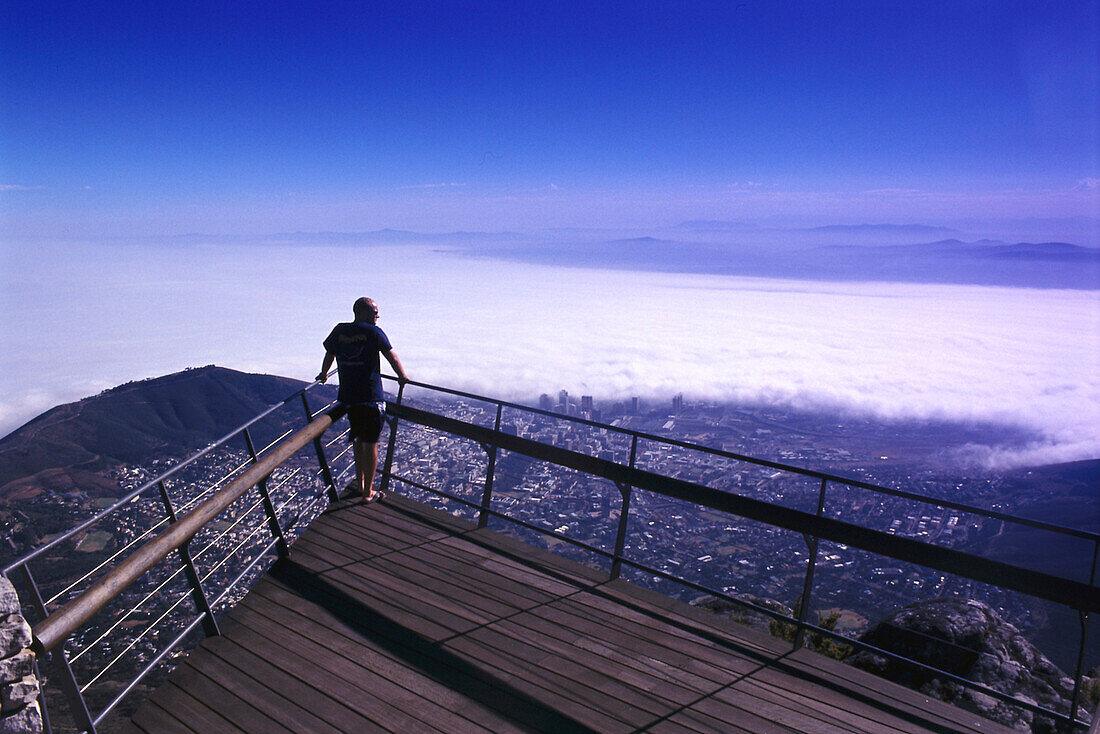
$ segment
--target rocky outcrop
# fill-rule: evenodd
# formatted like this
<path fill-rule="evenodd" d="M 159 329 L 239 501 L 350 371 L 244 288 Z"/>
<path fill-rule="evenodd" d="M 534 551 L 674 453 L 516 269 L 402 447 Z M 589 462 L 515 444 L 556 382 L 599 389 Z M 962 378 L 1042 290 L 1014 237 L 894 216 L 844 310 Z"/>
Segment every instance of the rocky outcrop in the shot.
<path fill-rule="evenodd" d="M 31 641 L 31 629 L 21 614 L 19 600 L 11 583 L 6 577 L 0 576 L 0 734 L 41 732 L 43 724 L 38 701 L 39 683 L 35 674 L 35 655 L 29 648 Z"/>
<path fill-rule="evenodd" d="M 1068 712 L 1074 681 L 1039 652 L 1013 625 L 1002 620 L 988 604 L 973 600 L 943 598 L 912 604 L 870 628 L 860 640 L 946 671 L 1057 712 Z M 1055 732 L 1054 722 L 960 685 L 939 679 L 933 674 L 869 652 L 860 652 L 848 659 L 851 664 L 949 702 L 1016 729 L 1045 734 Z M 1090 721 L 1089 702 L 1082 696 L 1079 718 Z M 1092 681 L 1087 679 L 1083 688 L 1089 688 Z"/>
<path fill-rule="evenodd" d="M 763 632 L 773 632 L 775 621 L 773 617 L 727 600 L 711 596 L 706 596 L 692 602 L 693 605 Z M 777 601 L 743 593 L 739 599 L 788 617 L 794 617 L 794 610 Z"/>

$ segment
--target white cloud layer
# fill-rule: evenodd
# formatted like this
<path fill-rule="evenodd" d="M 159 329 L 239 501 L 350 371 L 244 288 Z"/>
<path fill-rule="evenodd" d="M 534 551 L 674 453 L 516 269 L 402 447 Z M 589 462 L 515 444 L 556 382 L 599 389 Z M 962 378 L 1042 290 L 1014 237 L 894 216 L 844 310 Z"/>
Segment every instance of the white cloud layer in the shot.
<path fill-rule="evenodd" d="M 827 406 L 894 418 L 917 417 L 1006 422 L 1032 428 L 1036 442 L 1025 450 L 973 446 L 973 457 L 999 465 L 1100 458 L 1100 305 L 1094 292 L 886 283 L 832 283 L 559 268 L 463 258 L 421 247 L 381 248 L 349 245 L 304 247 L 196 246 L 65 247 L 3 251 L 4 354 L 0 356 L 0 435 L 58 402 L 77 399 L 110 385 L 208 363 L 307 379 L 315 375 L 322 356 L 320 342 L 334 322 L 350 318 L 350 304 L 358 295 L 372 295 L 381 307 L 381 322 L 414 379 L 500 396 L 525 399 L 561 389 L 607 397 L 638 395 L 664 399 L 676 391 L 698 398 L 772 400 L 799 406 Z"/>

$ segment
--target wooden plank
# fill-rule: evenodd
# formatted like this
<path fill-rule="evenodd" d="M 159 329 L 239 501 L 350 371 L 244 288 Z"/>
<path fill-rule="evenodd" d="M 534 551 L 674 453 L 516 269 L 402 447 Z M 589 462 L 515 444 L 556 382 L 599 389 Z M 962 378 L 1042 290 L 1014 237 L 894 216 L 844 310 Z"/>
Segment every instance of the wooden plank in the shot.
<path fill-rule="evenodd" d="M 140 707 L 131 720 L 132 725 L 139 731 L 151 734 L 159 734 L 163 732 L 167 734 L 196 734 L 196 730 L 188 726 L 174 713 L 166 710 L 155 704 L 150 703 Z"/>
<path fill-rule="evenodd" d="M 469 610 L 475 620 L 479 618 L 485 621 L 518 613 L 522 608 L 501 601 L 490 585 L 480 585 L 477 590 L 469 583 L 458 583 L 464 579 L 456 578 L 456 573 L 445 569 L 438 569 L 431 564 L 419 563 L 403 554 L 374 559 L 370 567 L 391 578 L 419 588 L 427 592 L 437 593 L 442 597 Z"/>
<path fill-rule="evenodd" d="M 295 562 L 316 573 L 320 573 L 349 562 L 354 562 L 359 559 L 346 558 L 334 553 L 329 549 L 318 545 L 308 538 L 298 538 L 290 547 L 290 556 Z"/>
<path fill-rule="evenodd" d="M 678 722 L 674 719 L 665 719 L 646 728 L 646 732 L 653 734 L 698 734 L 706 729 L 692 728 Z M 727 725 L 721 730 L 723 734 L 727 732 L 746 732 L 746 730 Z"/>
<path fill-rule="evenodd" d="M 264 593 L 277 592 L 286 594 L 283 600 L 289 608 L 305 605 L 304 614 L 316 613 L 323 623 L 333 625 L 333 629 L 343 629 L 348 638 L 362 639 L 365 634 L 385 648 L 377 651 L 452 688 L 462 695 L 500 712 L 516 724 L 551 732 L 577 730 L 580 725 L 565 713 L 551 708 L 513 685 L 509 676 L 501 676 L 491 669 L 472 664 L 469 660 L 403 629 L 393 640 L 387 638 L 394 630 L 377 629 L 374 622 L 363 622 L 371 628 L 366 630 L 356 626 L 354 622 L 342 623 L 329 611 L 311 605 L 274 582 L 264 588 Z M 337 640 L 333 645 L 334 649 L 343 649 L 344 643 Z M 388 622 L 383 627 L 394 625 Z"/>
<path fill-rule="evenodd" d="M 467 636 L 448 641 L 447 647 L 478 663 L 486 669 L 492 671 L 492 675 L 522 691 L 543 705 L 559 711 L 585 726 L 604 732 L 632 732 L 637 726 L 599 709 L 599 697 L 557 675 L 546 673 L 531 664 L 529 660 L 515 658 Z"/>
<path fill-rule="evenodd" d="M 325 579 L 343 588 L 352 589 L 373 600 L 368 606 L 400 609 L 406 618 L 411 614 L 426 623 L 449 630 L 448 636 L 461 633 L 492 621 L 495 617 L 477 610 L 434 589 L 424 588 L 389 573 L 378 564 L 358 563 L 328 572 L 323 575 Z"/>
<path fill-rule="evenodd" d="M 320 532 L 333 533 L 358 537 L 392 549 L 399 549 L 412 545 L 432 541 L 450 535 L 442 530 L 434 530 L 425 523 L 385 509 L 381 504 L 363 505 L 359 504 L 349 507 L 345 512 L 325 514 L 311 526 Z"/>
<path fill-rule="evenodd" d="M 306 534 L 315 542 L 345 549 L 345 554 L 361 560 L 401 549 L 411 544 L 410 540 L 398 541 L 364 527 L 319 519 L 312 524 Z"/>
<path fill-rule="evenodd" d="M 755 716 L 751 712 L 733 711 L 728 710 L 721 713 L 723 717 L 716 717 L 692 707 L 678 713 L 668 720 L 692 730 L 709 734 L 725 734 L 725 732 L 751 732 L 751 734 L 790 734 L 796 731 L 762 717 Z"/>
<path fill-rule="evenodd" d="M 906 690 L 839 662 L 803 649 L 797 653 L 777 656 L 783 659 L 779 667 L 784 671 L 797 658 L 808 654 L 820 659 L 805 667 L 805 671 L 820 679 L 823 667 L 831 668 L 831 674 L 850 679 L 853 672 L 864 673 L 870 680 L 863 681 L 868 700 L 878 700 L 889 706 L 895 706 L 916 716 L 925 718 L 933 724 L 959 727 L 960 719 L 975 718 L 972 714 L 958 710 L 942 701 L 934 701 L 914 692 Z M 670 619 L 680 618 L 685 624 L 712 625 L 715 633 L 727 638 L 742 633 L 753 645 L 767 641 L 759 638 L 764 634 L 729 620 L 656 593 L 618 581 L 601 587 L 600 591 L 607 591 L 615 597 L 653 605 L 665 611 Z M 849 708 L 858 703 L 849 692 L 817 688 L 817 696 L 834 700 L 837 709 Z M 786 685 L 794 685 L 797 680 L 782 672 L 763 672 L 755 677 L 772 676 L 787 681 Z M 598 594 L 578 595 L 574 600 L 579 603 L 592 603 L 610 609 L 602 602 L 596 602 Z M 866 713 L 873 718 L 875 707 L 864 704 Z M 901 726 L 898 719 L 887 713 L 895 727 Z M 989 731 L 989 722 L 983 721 L 981 731 Z M 929 711 L 929 707 L 942 710 L 936 712 Z M 774 640 L 781 645 L 787 644 Z"/>
<path fill-rule="evenodd" d="M 731 689 L 745 693 L 765 702 L 769 705 L 774 703 L 854 732 L 877 732 L 887 728 L 892 731 L 903 732 L 926 732 L 926 728 L 873 707 L 856 705 L 852 700 L 843 701 L 848 705 L 836 705 L 824 699 L 830 698 L 820 686 L 804 687 L 788 680 L 782 685 L 767 683 L 759 676 L 738 681 Z M 726 690 L 717 696 L 721 699 L 728 695 Z"/>
<path fill-rule="evenodd" d="M 439 541 L 434 547 L 447 549 L 455 553 L 469 554 L 478 558 L 477 565 L 489 573 L 498 574 L 517 583 L 529 586 L 535 591 L 555 597 L 572 593 L 580 588 L 586 588 L 592 584 L 557 574 L 553 569 L 542 569 L 523 563 L 522 559 L 500 555 L 487 545 L 462 539 L 454 538 Z"/>
<path fill-rule="evenodd" d="M 627 655 L 613 654 L 603 655 L 575 644 L 587 637 L 572 630 L 567 630 L 530 615 L 524 615 L 519 617 L 493 624 L 490 629 L 518 640 L 524 640 L 561 658 L 574 661 L 578 664 L 644 693 L 644 697 L 655 702 L 654 712 L 667 711 L 668 707 L 685 704 L 697 699 L 701 692 L 680 685 L 675 680 L 645 669 L 643 664 Z"/>
<path fill-rule="evenodd" d="M 641 626 L 631 621 L 602 615 L 602 611 L 582 604 L 576 597 L 532 610 L 533 614 L 540 616 L 555 624 L 584 627 L 593 643 L 611 646 L 625 654 L 634 653 L 651 661 L 668 675 L 699 691 L 708 691 L 731 681 L 735 676 L 753 669 L 758 661 L 740 656 L 733 651 L 720 650 L 702 640 L 691 640 L 666 634 L 663 630 Z"/>
<path fill-rule="evenodd" d="M 732 720 L 744 723 L 749 721 L 749 717 L 758 717 L 777 726 L 780 730 L 787 729 L 808 734 L 846 734 L 869 731 L 862 726 L 847 726 L 833 718 L 809 713 L 800 707 L 789 705 L 789 700 L 782 703 L 763 697 L 758 697 L 736 688 L 728 688 L 699 702 L 690 708 L 722 720 Z M 865 724 L 866 720 L 853 720 L 851 724 Z M 754 718 L 750 721 L 755 726 L 763 726 Z"/>
<path fill-rule="evenodd" d="M 534 612 L 554 619 L 565 614 L 584 616 L 601 626 L 592 631 L 602 639 L 613 640 L 628 649 L 635 644 L 654 659 L 666 660 L 702 678 L 723 684 L 754 669 L 763 661 L 774 659 L 732 647 L 724 647 L 676 627 L 652 622 L 646 616 L 639 619 L 632 616 L 631 610 L 593 604 L 593 598 L 587 594 L 580 594 L 558 604 Z"/>
<path fill-rule="evenodd" d="M 630 722 L 634 714 L 625 713 L 629 708 L 639 711 L 638 722 L 648 721 L 675 708 L 676 704 L 669 699 L 659 696 L 627 679 L 622 669 L 612 670 L 610 666 L 588 665 L 576 656 L 558 654 L 531 630 L 524 629 L 521 625 L 512 625 L 513 634 L 507 634 L 498 624 L 469 634 L 467 638 L 476 640 L 518 660 L 522 660 L 542 669 L 551 677 L 561 676 L 565 678 L 564 691 L 576 686 L 585 688 L 584 694 L 603 708 Z"/>
<path fill-rule="evenodd" d="M 387 512 L 415 519 L 439 531 L 452 535 L 459 535 L 476 530 L 476 523 L 466 519 L 457 517 L 447 512 L 410 499 L 392 491 L 380 504 Z"/>
<path fill-rule="evenodd" d="M 259 676 L 273 689 L 304 707 L 339 731 L 406 731 L 427 728 L 414 714 L 415 708 L 405 711 L 385 700 L 363 685 L 350 685 L 327 669 L 287 649 L 293 644 L 293 637 L 283 636 L 278 643 L 243 626 L 233 629 L 221 645 L 211 646 L 210 650 L 243 672 L 247 669 Z"/>
<path fill-rule="evenodd" d="M 603 593 L 603 589 L 599 588 L 585 594 L 576 595 L 571 601 L 594 610 L 590 613 L 614 620 L 622 619 L 645 629 L 652 629 L 689 646 L 693 655 L 698 654 L 720 666 L 723 656 L 733 652 L 742 657 L 760 660 L 770 660 L 789 654 L 791 647 L 790 643 L 769 637 L 765 646 L 758 635 L 748 634 L 741 638 L 725 627 L 714 627 L 687 619 L 679 619 L 674 615 L 666 615 L 654 610 L 642 609 L 630 604 L 625 605 Z M 756 632 L 746 627 L 742 627 L 746 633 Z"/>
<path fill-rule="evenodd" d="M 976 718 L 972 714 L 958 710 L 942 701 L 934 701 L 914 692 L 906 690 L 844 664 L 824 657 L 804 649 L 794 654 L 777 655 L 777 659 L 781 658 L 780 669 L 785 671 L 796 658 L 809 654 L 821 659 L 806 667 L 805 671 L 820 679 L 823 665 L 842 678 L 851 677 L 852 672 L 864 673 L 871 681 L 864 681 L 866 697 L 871 701 L 881 701 L 889 707 L 895 706 L 915 716 L 924 718 L 932 724 L 958 728 L 961 719 Z M 713 625 L 714 633 L 729 640 L 733 635 L 742 634 L 753 647 L 767 641 L 761 639 L 762 633 L 679 601 L 618 581 L 601 587 L 599 591 L 607 591 L 616 598 L 654 605 L 665 612 L 670 619 L 681 619 L 684 624 Z M 818 687 L 815 694 L 819 697 L 832 700 L 836 709 L 850 708 L 859 703 L 852 698 L 851 692 L 832 690 L 826 687 Z M 788 673 L 763 671 L 754 678 L 774 677 L 785 685 L 796 685 L 799 678 L 791 678 Z M 581 603 L 591 603 L 608 610 L 612 609 L 595 593 L 575 596 L 574 601 Z M 871 719 L 875 718 L 875 707 L 864 703 L 864 711 Z M 889 713 L 885 713 L 895 728 L 902 727 L 901 720 Z M 981 721 L 982 728 L 975 731 L 989 731 L 989 722 Z M 628 616 L 637 616 L 632 609 L 623 613 Z M 784 645 L 788 644 L 773 639 L 775 644 Z"/>
<path fill-rule="evenodd" d="M 330 573 L 301 581 L 323 598 L 326 604 L 345 601 L 360 607 L 367 612 L 405 626 L 428 639 L 439 640 L 453 636 L 459 631 L 451 626 L 446 626 L 435 619 L 439 615 L 435 608 L 407 597 L 394 598 L 386 593 L 381 593 L 378 586 L 373 584 L 370 579 L 339 569 Z M 329 599 L 332 593 L 340 595 L 341 599 Z M 273 567 L 278 578 L 279 564 Z M 467 629 L 475 625 L 466 623 Z"/>
<path fill-rule="evenodd" d="M 949 730 L 979 733 L 1012 731 L 1007 728 L 940 700 L 931 698 L 917 691 L 906 688 L 854 667 L 804 649 L 791 654 L 785 661 L 785 670 L 821 681 L 823 686 L 834 690 L 832 700 L 839 706 L 851 706 L 860 700 L 876 702 L 879 708 L 907 712 L 934 726 L 944 727 Z M 777 676 L 784 672 L 776 671 Z"/>
<path fill-rule="evenodd" d="M 233 641 L 262 652 L 273 662 L 277 661 L 302 679 L 321 686 L 348 706 L 390 730 L 404 730 L 413 725 L 411 719 L 445 731 L 458 729 L 492 731 L 439 704 L 432 698 L 405 687 L 374 670 L 279 625 L 271 619 L 250 610 L 250 614 L 243 614 L 238 617 L 244 628 L 233 632 Z M 280 642 L 276 647 L 264 634 L 273 631 Z M 406 676 L 406 682 L 421 683 L 418 679 Z M 435 690 L 442 686 L 427 686 Z"/>
<path fill-rule="evenodd" d="M 556 596 L 537 590 L 530 586 L 485 568 L 473 557 L 456 553 L 453 548 L 446 548 L 437 543 L 433 543 L 406 550 L 401 554 L 414 562 L 447 573 L 462 584 L 483 594 L 490 594 L 517 609 L 524 609 L 553 600 Z"/>
<path fill-rule="evenodd" d="M 225 650 L 228 640 L 210 636 L 201 646 L 205 654 L 194 656 L 193 666 L 225 689 L 231 691 L 263 713 L 294 731 L 336 734 L 341 728 L 330 724 L 308 708 L 308 704 L 300 699 L 308 693 L 303 689 L 291 686 L 286 679 L 286 675 L 272 666 L 262 666 L 260 656 L 246 655 L 244 650 L 233 650 L 239 657 L 228 656 Z M 272 679 L 261 680 L 261 676 L 273 676 Z M 235 659 L 239 665 L 235 665 L 226 658 Z M 238 667 L 247 661 L 249 666 Z"/>
<path fill-rule="evenodd" d="M 790 643 L 722 616 L 620 580 L 616 580 L 602 585 L 590 595 L 578 599 L 606 609 L 618 610 L 617 614 L 627 615 L 645 625 L 657 624 L 671 633 L 697 639 L 703 633 L 709 639 L 736 644 L 738 648 L 755 650 L 770 658 L 789 653 L 792 648 Z"/>
<path fill-rule="evenodd" d="M 233 732 L 242 731 L 222 715 L 194 697 L 187 691 L 177 685 L 173 676 L 159 686 L 150 699 L 151 703 L 171 712 L 183 721 L 189 722 L 198 732 Z"/>
<path fill-rule="evenodd" d="M 344 731 L 351 727 L 371 730 L 372 722 L 357 714 L 341 702 L 327 695 L 299 674 L 300 660 L 280 661 L 276 655 L 281 648 L 265 638 L 257 638 L 237 620 L 223 626 L 223 634 L 208 641 L 204 648 L 203 666 L 210 665 L 209 657 L 216 658 L 230 668 L 235 668 L 235 675 L 242 679 L 247 678 L 270 691 L 272 695 L 290 702 L 322 723 L 314 727 Z"/>
<path fill-rule="evenodd" d="M 205 673 L 192 666 L 191 659 L 199 657 L 194 652 L 172 672 L 171 679 L 177 686 L 189 693 L 197 699 L 217 708 L 218 713 L 244 731 L 285 732 L 292 731 L 251 704 L 229 687 L 208 677 Z"/>
<path fill-rule="evenodd" d="M 437 514 L 430 508 L 425 505 L 420 507 L 431 512 L 411 512 L 405 508 L 397 507 L 395 503 L 399 498 L 392 495 L 376 505 L 359 505 L 349 516 L 349 521 L 361 524 L 367 523 L 390 529 L 395 533 L 402 533 L 416 538 L 416 542 L 428 542 L 463 534 L 475 528 L 474 524 L 445 512 Z"/>
<path fill-rule="evenodd" d="M 564 579 L 584 586 L 605 583 L 608 577 L 605 573 L 525 543 L 517 539 L 489 529 L 480 529 L 465 535 L 466 539 L 471 542 L 477 542 L 514 560 L 519 560 L 530 567 L 553 573 Z"/>
<path fill-rule="evenodd" d="M 328 511 L 294 543 L 292 560 L 280 562 L 231 613 L 222 638 L 206 640 L 136 714 L 132 726 L 147 731 L 317 731 L 501 731 L 542 730 L 772 732 L 813 733 L 947 730 L 973 733 L 1003 730 L 968 713 L 804 650 L 793 653 L 786 642 L 622 580 L 609 582 L 603 573 L 405 498 L 392 496 L 374 505 L 347 504 Z"/>

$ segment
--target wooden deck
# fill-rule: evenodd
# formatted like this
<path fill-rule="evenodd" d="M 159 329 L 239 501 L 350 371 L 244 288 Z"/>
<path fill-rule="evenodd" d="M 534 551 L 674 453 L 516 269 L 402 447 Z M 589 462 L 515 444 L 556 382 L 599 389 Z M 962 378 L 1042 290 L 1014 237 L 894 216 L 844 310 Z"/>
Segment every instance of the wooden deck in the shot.
<path fill-rule="evenodd" d="M 231 613 L 219 637 L 205 640 L 133 716 L 131 730 L 157 732 L 582 731 L 621 732 L 832 732 L 1007 731 L 958 709 L 804 650 L 792 654 L 786 643 L 622 581 L 609 582 L 600 573 L 396 496 L 376 505 L 338 505 L 319 518 L 293 546 L 291 557 L 278 563 Z"/>

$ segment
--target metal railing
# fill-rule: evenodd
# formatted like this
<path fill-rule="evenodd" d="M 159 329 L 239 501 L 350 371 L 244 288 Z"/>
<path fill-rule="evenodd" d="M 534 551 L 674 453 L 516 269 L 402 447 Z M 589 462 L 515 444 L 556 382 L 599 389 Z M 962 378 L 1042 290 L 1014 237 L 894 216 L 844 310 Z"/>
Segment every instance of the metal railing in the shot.
<path fill-rule="evenodd" d="M 214 610 L 256 575 L 265 558 L 289 553 L 288 535 L 301 521 L 319 513 L 321 504 L 336 497 L 335 483 L 319 438 L 339 415 L 331 403 L 315 413 L 310 407 L 307 393 L 319 384 L 315 382 L 266 410 L 153 479 L 128 492 L 114 503 L 4 568 L 3 574 L 22 586 L 35 618 L 32 647 L 63 693 L 76 729 L 94 733 L 103 720 L 199 626 L 207 636 L 220 634 Z M 147 503 L 150 498 L 162 507 L 163 515 L 88 571 L 45 594 L 31 566 L 49 562 L 52 554 L 63 554 L 95 526 L 110 525 L 117 533 L 128 521 L 124 514 L 137 503 Z M 110 673 L 143 640 L 157 638 L 166 619 L 190 612 L 168 642 L 158 648 L 103 706 L 93 711 L 88 699 L 93 685 L 111 678 Z M 248 458 L 198 492 L 174 503 L 168 485 L 204 459 L 232 449 L 230 442 L 238 442 Z M 114 614 L 87 644 L 73 650 L 74 634 L 147 573 L 157 568 L 174 551 L 179 565 L 148 585 L 154 586 L 129 608 L 108 610 Z M 89 658 L 123 627 L 149 620 L 154 617 L 139 634 L 127 633 L 121 650 L 104 665 L 87 671 L 87 680 L 79 683 L 73 667 Z M 257 450 L 252 432 L 268 418 L 286 423 L 285 411 L 294 411 L 297 403 L 306 426 L 296 432 L 291 428 Z M 269 488 L 271 473 L 312 442 L 318 469 L 302 478 L 300 466 Z M 214 533 L 210 523 L 231 507 L 236 518 Z M 236 575 L 217 591 L 214 576 L 225 572 L 237 560 Z M 191 540 L 207 529 L 204 546 L 192 553 Z M 244 508 L 238 501 L 255 486 L 257 496 Z M 43 705 L 45 731 L 51 731 L 49 709 Z M 182 585 L 186 590 L 172 601 L 171 594 Z"/>
<path fill-rule="evenodd" d="M 1100 555 L 1100 534 L 830 474 L 620 427 L 426 383 L 411 382 L 400 384 L 396 401 L 388 406 L 393 426 L 383 474 L 383 487 L 396 480 L 475 511 L 478 527 L 486 527 L 491 516 L 585 550 L 610 561 L 610 578 L 619 578 L 624 565 L 746 608 L 794 628 L 794 649 L 804 646 L 807 633 L 829 638 L 912 667 L 1053 720 L 1066 730 L 1088 726 L 1076 717 L 1081 699 L 1089 614 L 1100 611 L 1100 587 L 1096 586 Z M 935 667 L 849 637 L 808 621 L 820 540 L 826 540 L 1070 607 L 1078 612 L 1081 631 L 1069 711 L 1054 711 Z M 637 489 L 802 534 L 809 552 L 795 616 L 789 616 L 629 557 L 624 551 L 633 493 Z M 1092 545 L 1088 584 L 943 546 L 900 536 L 824 516 L 830 486 L 854 488 L 1076 538 Z M 495 468 L 499 451 L 511 452 L 613 482 L 622 498 L 612 551 L 492 509 Z M 814 513 L 716 489 L 636 467 L 640 440 L 723 458 L 819 481 Z M 477 502 L 392 473 L 394 440 L 399 419 L 478 443 L 488 456 L 482 495 Z M 504 408 L 621 435 L 630 440 L 629 459 L 625 464 L 501 432 Z M 491 428 L 420 409 L 402 403 L 406 385 L 443 395 L 480 402 L 488 407 L 486 414 L 494 417 Z"/>
<path fill-rule="evenodd" d="M 1088 615 L 1100 610 L 1100 589 L 1096 584 L 1100 535 L 825 473 L 423 383 L 400 382 L 395 399 L 387 405 L 389 432 L 381 476 L 383 491 L 397 482 L 468 508 L 482 528 L 495 518 L 575 546 L 609 561 L 611 578 L 618 578 L 625 567 L 723 599 L 793 627 L 795 649 L 804 645 L 807 634 L 833 639 L 913 667 L 1054 720 L 1067 729 L 1085 726 L 1076 716 L 1081 693 Z M 321 437 L 339 415 L 339 407 L 319 415 L 310 410 L 306 394 L 314 382 L 159 477 L 128 493 L 112 506 L 4 569 L 4 575 L 20 573 L 40 620 L 34 626 L 35 650 L 49 653 L 51 667 L 68 699 L 78 728 L 90 731 L 151 671 L 200 624 L 207 635 L 218 633 L 214 609 L 272 552 L 287 554 L 289 529 L 319 504 L 336 498 L 336 481 L 352 468 L 344 450 L 330 459 L 326 452 L 341 436 L 324 443 Z M 1081 633 L 1072 703 L 1069 712 L 1058 712 L 1011 696 L 953 674 L 848 637 L 806 620 L 813 595 L 819 543 L 822 539 L 1069 606 L 1080 614 Z M 802 581 L 801 602 L 792 617 L 658 568 L 626 552 L 629 522 L 639 511 L 631 501 L 637 490 L 802 534 L 809 553 Z M 1093 546 L 1090 581 L 1083 583 L 829 517 L 825 512 L 832 486 L 854 488 L 1074 537 Z M 184 575 L 194 616 L 107 705 L 94 714 L 87 707 L 84 687 L 75 681 L 65 643 L 102 607 L 175 551 L 180 565 L 168 580 Z M 611 551 L 493 509 L 494 479 L 502 450 L 614 483 L 622 498 Z M 816 511 L 805 511 L 679 479 L 638 466 L 638 447 L 642 441 L 771 469 L 817 482 Z M 165 519 L 45 602 L 29 564 L 142 495 L 157 490 L 164 505 Z M 430 429 L 479 444 L 487 456 L 480 497 L 467 498 L 424 484 L 393 470 L 401 423 Z M 192 556 L 187 543 L 254 486 L 260 495 L 251 508 L 262 515 L 247 540 L 266 530 L 269 539 L 229 585 L 211 601 L 194 560 L 213 545 Z M 629 445 L 629 460 L 617 461 L 514 435 L 501 429 L 504 409 L 622 436 Z M 172 475 L 234 438 L 243 438 L 250 459 L 179 508 L 173 506 L 164 484 Z M 274 504 L 267 485 L 274 470 L 310 443 L 316 455 L 315 493 L 293 519 L 279 514 L 291 501 Z M 256 450 L 248 427 L 300 398 L 309 425 Z M 405 398 L 406 387 L 445 399 L 461 398 L 487 405 L 485 426 L 410 405 Z M 77 587 L 160 528 L 159 532 L 81 592 Z M 346 468 L 334 475 L 330 465 L 342 460 Z M 165 615 L 183 604 L 182 596 Z M 228 556 L 241 550 L 243 541 Z"/>

